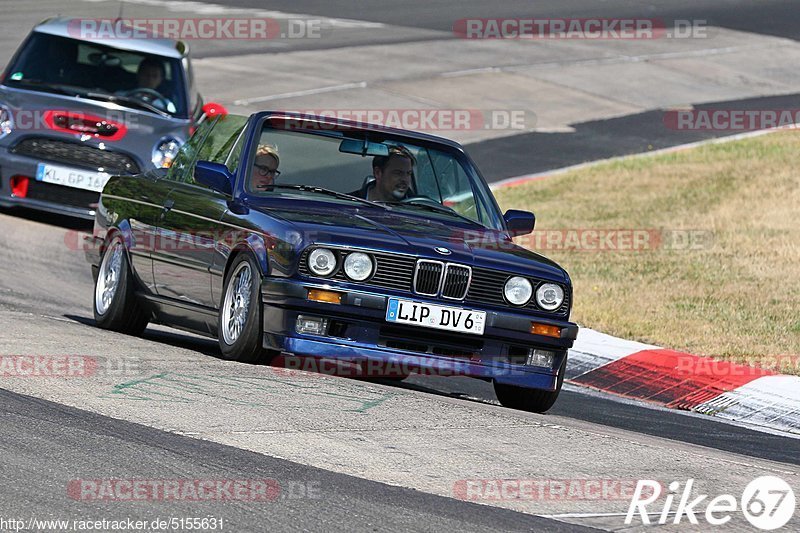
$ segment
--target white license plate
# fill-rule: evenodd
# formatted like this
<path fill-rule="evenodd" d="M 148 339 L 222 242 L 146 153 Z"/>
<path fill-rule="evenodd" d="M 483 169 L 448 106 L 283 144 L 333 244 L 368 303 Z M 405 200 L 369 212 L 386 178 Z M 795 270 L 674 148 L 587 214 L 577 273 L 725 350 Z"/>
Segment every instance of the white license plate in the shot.
<path fill-rule="evenodd" d="M 81 189 L 101 192 L 106 183 L 111 176 L 107 173 L 86 171 L 73 168 L 39 163 L 37 169 L 36 180 Z"/>
<path fill-rule="evenodd" d="M 480 335 L 484 333 L 486 317 L 486 312 L 418 302 L 394 298 L 389 298 L 386 314 L 386 321 L 465 333 Z"/>

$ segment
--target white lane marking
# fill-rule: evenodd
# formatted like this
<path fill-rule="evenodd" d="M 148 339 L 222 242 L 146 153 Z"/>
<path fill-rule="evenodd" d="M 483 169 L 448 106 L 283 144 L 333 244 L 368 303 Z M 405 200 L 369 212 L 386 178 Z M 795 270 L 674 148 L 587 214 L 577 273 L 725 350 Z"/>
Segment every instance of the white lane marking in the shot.
<path fill-rule="evenodd" d="M 383 23 L 303 14 L 290 13 L 279 11 L 248 8 L 238 8 L 203 2 L 186 0 L 125 0 L 124 4 L 136 4 L 163 8 L 171 12 L 188 12 L 200 15 L 242 15 L 250 17 L 271 18 L 282 20 L 291 19 L 305 19 L 318 20 L 323 27 L 373 29 L 386 27 Z M 119 3 L 119 0 L 82 0 L 93 3 L 108 2 Z"/>
<path fill-rule="evenodd" d="M 305 90 L 296 91 L 238 100 L 234 101 L 234 104 L 244 106 L 252 103 L 263 102 L 274 100 L 334 92 L 352 89 L 365 88 L 368 84 L 364 81 L 356 82 Z"/>
<path fill-rule="evenodd" d="M 541 517 L 554 519 L 563 518 L 584 518 L 607 517 L 627 516 L 627 513 L 565 513 L 561 514 L 556 514 L 536 515 Z M 645 514 L 652 516 L 661 516 L 662 512 L 649 512 Z M 675 515 L 677 511 L 668 511 L 668 515 Z"/>
<path fill-rule="evenodd" d="M 512 67 L 499 67 L 491 66 L 489 67 L 482 67 L 462 70 L 447 72 L 440 74 L 441 77 L 445 78 L 467 76 L 477 74 L 491 73 L 498 72 L 502 72 L 503 70 Z"/>

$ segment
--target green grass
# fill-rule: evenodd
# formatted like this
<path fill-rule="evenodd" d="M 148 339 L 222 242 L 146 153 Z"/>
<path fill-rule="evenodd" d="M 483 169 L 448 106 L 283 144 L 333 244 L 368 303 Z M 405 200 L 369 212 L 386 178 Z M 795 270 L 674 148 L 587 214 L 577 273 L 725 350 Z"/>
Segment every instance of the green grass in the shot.
<path fill-rule="evenodd" d="M 570 273 L 574 284 L 573 321 L 610 334 L 717 358 L 751 362 L 758 359 L 770 367 L 770 357 L 800 354 L 800 135 L 792 130 L 746 140 L 710 145 L 671 154 L 610 162 L 495 192 L 503 209 L 527 209 L 537 215 L 537 230 L 628 229 L 654 230 L 665 236 L 696 229 L 704 240 L 693 249 L 664 246 L 639 251 L 537 250 L 560 263 Z"/>

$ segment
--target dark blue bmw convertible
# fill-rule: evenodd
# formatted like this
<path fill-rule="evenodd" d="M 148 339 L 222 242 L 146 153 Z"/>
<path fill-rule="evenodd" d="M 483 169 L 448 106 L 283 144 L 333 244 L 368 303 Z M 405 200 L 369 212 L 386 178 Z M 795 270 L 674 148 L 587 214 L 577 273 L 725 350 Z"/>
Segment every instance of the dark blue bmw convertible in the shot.
<path fill-rule="evenodd" d="M 434 136 L 322 117 L 263 111 L 248 117 L 221 115 L 203 124 L 182 148 L 170 169 L 156 169 L 143 174 L 111 177 L 101 194 L 92 238 L 86 249 L 95 279 L 94 315 L 99 327 L 139 335 L 150 321 L 218 338 L 223 357 L 251 363 L 294 357 L 362 368 L 364 377 L 385 377 L 390 367 L 400 379 L 412 372 L 463 375 L 492 381 L 500 403 L 510 407 L 543 413 L 553 405 L 562 386 L 567 355 L 579 328 L 569 321 L 572 293 L 569 275 L 554 262 L 514 244 L 511 238 L 534 230 L 534 214 L 515 210 L 502 213 L 482 176 L 459 144 Z"/>

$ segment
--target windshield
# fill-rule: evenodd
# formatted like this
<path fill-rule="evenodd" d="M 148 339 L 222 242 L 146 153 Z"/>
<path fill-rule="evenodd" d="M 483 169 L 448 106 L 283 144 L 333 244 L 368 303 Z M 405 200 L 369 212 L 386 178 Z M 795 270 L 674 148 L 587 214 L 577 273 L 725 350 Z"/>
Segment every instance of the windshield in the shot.
<path fill-rule="evenodd" d="M 261 133 L 252 166 L 246 171 L 245 190 L 249 196 L 299 195 L 339 202 L 365 204 L 367 199 L 378 207 L 388 206 L 396 210 L 502 230 L 502 219 L 486 185 L 461 152 L 445 145 L 412 141 L 406 138 L 393 138 L 383 133 L 366 133 L 362 131 L 302 131 L 271 127 L 268 122 Z M 365 135 L 375 135 L 374 139 L 365 139 Z M 365 140 L 369 149 L 364 155 Z"/>
<path fill-rule="evenodd" d="M 3 83 L 9 86 L 85 97 L 105 101 L 113 101 L 120 105 L 183 118 L 188 117 L 181 63 L 179 59 L 119 49 L 95 43 L 40 33 L 34 33 L 9 69 Z"/>

